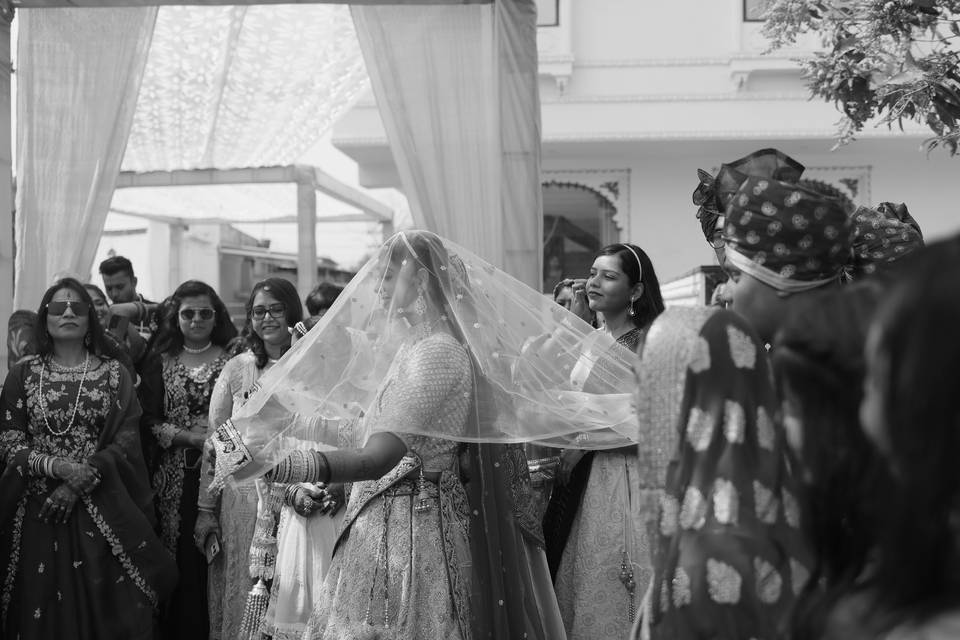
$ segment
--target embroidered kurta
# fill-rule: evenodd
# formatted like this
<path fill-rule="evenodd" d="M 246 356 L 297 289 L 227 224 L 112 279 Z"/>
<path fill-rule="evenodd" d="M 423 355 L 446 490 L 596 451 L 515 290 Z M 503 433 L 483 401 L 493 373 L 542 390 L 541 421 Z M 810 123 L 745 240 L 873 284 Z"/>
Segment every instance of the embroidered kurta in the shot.
<path fill-rule="evenodd" d="M 215 510 L 219 519 L 221 552 L 209 565 L 208 600 L 210 623 L 210 640 L 218 640 L 239 637 L 239 628 L 247 596 L 253 583 L 249 569 L 249 552 L 257 515 L 257 494 L 253 481 L 240 484 L 231 483 L 225 486 L 218 500 L 210 496 L 207 490 L 212 474 L 208 460 L 204 460 L 197 503 L 201 507 Z M 246 351 L 234 357 L 224 365 L 210 397 L 208 416 L 210 425 L 215 428 L 231 417 L 245 402 L 252 388 L 264 370 L 256 368 L 256 355 Z"/>
<path fill-rule="evenodd" d="M 636 453 L 632 450 L 600 451 L 593 454 L 586 486 L 565 547 L 556 582 L 556 592 L 568 639 L 573 640 L 589 640 L 595 638 L 623 638 L 629 631 L 642 597 L 652 577 L 649 542 L 646 530 L 642 526 L 642 503 L 637 492 L 640 471 Z M 638 328 L 628 331 L 616 341 L 623 347 L 635 352 L 645 332 Z M 628 591 L 624 581 L 631 573 L 634 587 Z M 589 389 L 589 377 L 584 386 Z"/>
<path fill-rule="evenodd" d="M 458 442 L 402 433 L 405 425 L 418 425 L 422 433 L 431 423 L 442 424 L 444 433 L 463 431 L 472 397 L 472 371 L 466 351 L 453 337 L 440 332 L 401 348 L 394 361 L 396 365 L 382 385 L 367 421 L 374 421 L 371 431 L 390 430 L 402 439 L 409 451 L 395 468 L 379 480 L 354 483 L 334 557 L 320 594 L 320 602 L 305 637 L 330 640 L 365 636 L 374 632 L 387 632 L 397 640 L 429 638 L 470 639 L 470 586 L 469 509 L 465 492 L 458 473 Z M 420 472 L 440 475 L 437 481 L 420 480 Z"/>
<path fill-rule="evenodd" d="M 155 534 L 150 490 L 140 448 L 138 422 L 140 413 L 129 372 L 115 360 L 94 360 L 90 370 L 66 369 L 34 357 L 13 367 L 7 377 L 0 400 L 4 414 L 0 431 L 0 453 L 8 466 L 0 483 L 0 545 L 8 555 L 1 561 L 3 637 L 26 639 L 75 638 L 83 640 L 152 639 L 153 608 L 171 591 L 177 577 L 173 560 Z M 101 472 L 101 482 L 89 495 L 78 498 L 66 524 L 42 523 L 38 516 L 46 497 L 63 482 L 36 475 L 27 462 L 31 453 L 55 456 L 77 463 L 87 462 Z M 38 392 L 43 367 L 43 398 Z"/>
<path fill-rule="evenodd" d="M 176 555 L 181 581 L 162 620 L 166 633 L 182 638 L 206 639 L 208 635 L 207 586 L 207 564 L 205 558 L 194 545 L 193 534 L 197 516 L 201 454 L 199 450 L 188 447 L 173 446 L 172 441 L 177 430 L 207 428 L 210 399 L 215 383 L 229 357 L 223 353 L 211 362 L 194 368 L 187 368 L 178 356 L 163 355 L 162 374 L 164 394 L 164 419 L 154 424 L 152 430 L 162 451 L 158 470 L 154 477 L 154 485 L 161 522 L 161 537 L 165 545 Z"/>

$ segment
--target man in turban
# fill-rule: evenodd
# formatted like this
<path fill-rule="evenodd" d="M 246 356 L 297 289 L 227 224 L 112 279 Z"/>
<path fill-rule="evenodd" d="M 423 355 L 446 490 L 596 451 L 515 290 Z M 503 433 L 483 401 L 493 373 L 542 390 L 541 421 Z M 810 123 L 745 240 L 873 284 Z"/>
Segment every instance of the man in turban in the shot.
<path fill-rule="evenodd" d="M 790 181 L 745 173 L 736 167 L 723 165 L 716 182 L 724 184 L 728 193 L 732 191 L 726 206 L 726 223 L 723 234 L 725 242 L 725 258 L 734 275 L 735 282 L 730 291 L 733 309 L 748 319 L 765 342 L 770 342 L 790 307 L 807 293 L 838 284 L 845 265 L 849 262 L 853 236 L 853 225 L 843 203 Z"/>
<path fill-rule="evenodd" d="M 847 275 L 853 280 L 882 271 L 911 252 L 924 246 L 922 233 L 918 223 L 910 214 L 905 204 L 898 204 L 883 202 L 875 209 L 867 207 L 859 207 L 853 214 L 854 235 L 852 260 L 847 269 Z"/>

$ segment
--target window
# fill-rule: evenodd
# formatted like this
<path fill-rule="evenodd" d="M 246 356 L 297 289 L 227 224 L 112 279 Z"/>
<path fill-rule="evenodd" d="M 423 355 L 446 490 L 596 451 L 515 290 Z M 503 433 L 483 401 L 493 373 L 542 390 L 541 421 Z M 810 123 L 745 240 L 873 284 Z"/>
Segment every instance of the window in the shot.
<path fill-rule="evenodd" d="M 764 14 L 768 7 L 771 0 L 743 0 L 743 18 L 744 22 L 764 22 Z"/>
<path fill-rule="evenodd" d="M 537 0 L 536 3 L 538 12 L 537 27 L 554 27 L 559 26 L 559 0 Z"/>

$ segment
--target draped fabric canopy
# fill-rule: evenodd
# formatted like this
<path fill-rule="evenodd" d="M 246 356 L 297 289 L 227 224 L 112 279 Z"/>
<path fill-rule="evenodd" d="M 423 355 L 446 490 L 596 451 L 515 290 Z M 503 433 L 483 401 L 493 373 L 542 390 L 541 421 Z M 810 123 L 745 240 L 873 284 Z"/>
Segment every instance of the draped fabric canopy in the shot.
<path fill-rule="evenodd" d="M 375 89 L 403 175 L 416 225 L 441 231 L 531 284 L 539 272 L 539 117 L 536 70 L 535 13 L 533 0 L 508 0 L 476 6 L 442 6 L 401 1 L 402 7 L 356 7 L 328 4 L 179 7 L 148 7 L 131 0 L 132 8 L 62 8 L 22 9 L 18 52 L 17 191 L 15 307 L 33 307 L 56 273 L 88 274 L 120 169 L 139 172 L 291 165 L 310 149 L 367 88 L 364 57 L 372 75 L 380 79 Z M 123 2 L 70 1 L 71 6 L 119 5 Z M 36 0 L 19 6 L 62 6 L 66 4 Z M 352 22 L 362 26 L 363 56 Z"/>
<path fill-rule="evenodd" d="M 229 168 L 291 165 L 301 158 L 369 86 L 348 6 L 318 4 L 310 5 L 190 7 L 180 6 L 163 7 L 159 10 L 122 169 L 139 172 L 205 168 Z"/>

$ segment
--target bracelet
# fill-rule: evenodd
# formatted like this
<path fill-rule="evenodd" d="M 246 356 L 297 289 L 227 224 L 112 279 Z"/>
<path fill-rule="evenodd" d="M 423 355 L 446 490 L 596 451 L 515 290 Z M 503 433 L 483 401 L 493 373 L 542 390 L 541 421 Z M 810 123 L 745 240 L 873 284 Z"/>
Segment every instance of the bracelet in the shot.
<path fill-rule="evenodd" d="M 28 456 L 28 460 L 30 468 L 34 475 L 39 476 L 45 476 L 50 478 L 54 478 L 54 463 L 58 461 L 58 458 L 45 454 L 38 454 L 32 451 Z"/>
<path fill-rule="evenodd" d="M 285 486 L 283 500 L 285 505 L 294 507 L 298 492 L 302 490 L 298 485 L 294 484 L 289 484 Z"/>
<path fill-rule="evenodd" d="M 299 337 L 303 337 L 307 335 L 308 330 L 302 321 L 299 321 L 294 325 L 293 330 Z"/>

